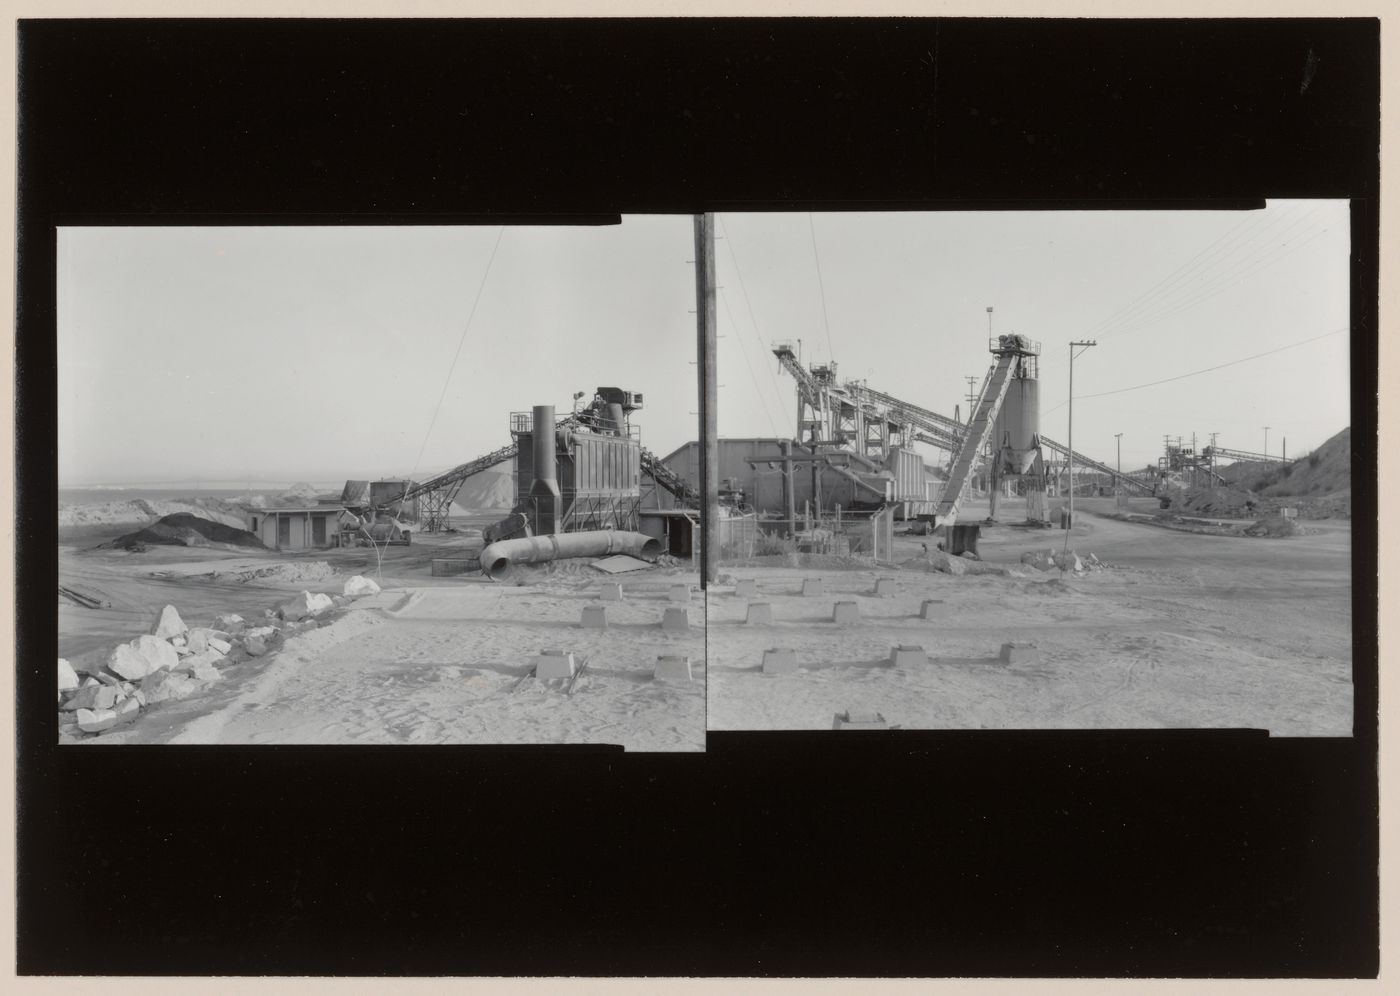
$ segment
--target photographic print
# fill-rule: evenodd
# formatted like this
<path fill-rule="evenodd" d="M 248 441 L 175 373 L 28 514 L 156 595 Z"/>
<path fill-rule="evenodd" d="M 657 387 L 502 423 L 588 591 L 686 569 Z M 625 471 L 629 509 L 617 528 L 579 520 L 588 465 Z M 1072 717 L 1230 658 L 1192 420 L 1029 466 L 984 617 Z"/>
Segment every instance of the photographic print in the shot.
<path fill-rule="evenodd" d="M 61 743 L 569 744 L 620 743 L 632 750 L 702 750 L 704 745 L 703 606 L 692 561 L 699 514 L 695 493 L 657 457 L 694 436 L 696 377 L 689 219 L 632 217 L 618 225 L 310 228 L 65 228 L 59 231 L 59 710 Z"/>

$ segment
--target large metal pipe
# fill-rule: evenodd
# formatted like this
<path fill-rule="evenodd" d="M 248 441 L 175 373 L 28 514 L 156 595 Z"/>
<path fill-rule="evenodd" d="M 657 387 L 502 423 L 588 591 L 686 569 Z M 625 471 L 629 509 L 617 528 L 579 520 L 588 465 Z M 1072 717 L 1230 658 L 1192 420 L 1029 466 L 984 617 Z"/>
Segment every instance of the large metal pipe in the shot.
<path fill-rule="evenodd" d="M 555 408 L 550 405 L 533 406 L 532 460 L 534 477 L 530 492 L 531 496 L 542 495 L 559 496 L 560 492 L 557 480 L 555 446 Z"/>
<path fill-rule="evenodd" d="M 513 564 L 538 563 L 564 558 L 626 554 L 653 562 L 662 552 L 661 542 L 657 538 L 630 531 L 600 530 L 524 537 L 492 543 L 483 549 L 479 557 L 482 573 L 493 580 L 501 580 L 508 574 Z"/>
<path fill-rule="evenodd" d="M 606 405 L 607 419 L 611 424 L 610 427 L 616 434 L 620 436 L 625 434 L 625 417 L 623 406 L 618 403 L 610 403 Z"/>

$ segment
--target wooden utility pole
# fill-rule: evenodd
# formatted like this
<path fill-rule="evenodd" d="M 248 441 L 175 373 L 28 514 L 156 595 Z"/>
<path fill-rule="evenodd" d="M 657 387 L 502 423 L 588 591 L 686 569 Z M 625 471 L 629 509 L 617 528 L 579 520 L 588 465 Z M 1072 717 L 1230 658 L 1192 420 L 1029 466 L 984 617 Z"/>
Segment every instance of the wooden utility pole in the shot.
<path fill-rule="evenodd" d="M 716 295 L 714 249 L 714 221 L 712 213 L 697 214 L 694 218 L 697 302 L 697 347 L 699 355 L 700 460 L 700 475 L 702 510 L 701 589 L 716 580 L 719 555 L 718 457 L 716 390 Z"/>

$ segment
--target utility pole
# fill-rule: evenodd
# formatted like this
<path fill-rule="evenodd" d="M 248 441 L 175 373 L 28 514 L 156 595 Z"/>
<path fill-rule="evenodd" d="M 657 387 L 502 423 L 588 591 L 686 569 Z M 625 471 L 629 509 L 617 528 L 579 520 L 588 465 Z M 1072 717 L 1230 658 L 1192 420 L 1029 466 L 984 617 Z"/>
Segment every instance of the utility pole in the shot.
<path fill-rule="evenodd" d="M 1073 365 L 1076 355 L 1080 355 L 1089 348 L 1097 345 L 1096 340 L 1083 340 L 1070 342 L 1069 389 L 1068 440 L 1069 493 L 1067 530 L 1072 531 L 1074 524 L 1074 480 L 1073 476 L 1074 464 L 1073 435 Z M 1080 354 L 1075 353 L 1075 347 L 1080 347 Z"/>
<path fill-rule="evenodd" d="M 1115 478 L 1115 494 L 1121 494 L 1121 440 L 1123 433 L 1114 434 L 1117 441 L 1117 474 Z"/>
<path fill-rule="evenodd" d="M 710 212 L 696 215 L 694 221 L 697 303 L 697 346 L 702 366 L 699 390 L 700 397 L 701 445 L 700 476 L 702 509 L 701 590 L 717 579 L 719 548 L 717 409 L 716 404 L 716 292 L 714 246 L 714 217 Z"/>
<path fill-rule="evenodd" d="M 1263 426 L 1264 434 L 1264 447 L 1263 456 L 1267 462 L 1267 442 L 1269 426 Z"/>

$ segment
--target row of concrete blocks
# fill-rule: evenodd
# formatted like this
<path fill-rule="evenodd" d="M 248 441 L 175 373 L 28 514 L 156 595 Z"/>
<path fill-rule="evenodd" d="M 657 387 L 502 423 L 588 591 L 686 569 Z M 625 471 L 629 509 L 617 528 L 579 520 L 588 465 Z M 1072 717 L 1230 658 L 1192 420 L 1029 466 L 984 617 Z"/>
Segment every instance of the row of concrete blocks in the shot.
<path fill-rule="evenodd" d="M 801 593 L 803 597 L 820 597 L 826 594 L 824 580 L 820 578 L 808 578 L 803 580 Z M 736 582 L 735 597 L 750 598 L 757 596 L 757 584 L 755 579 L 744 579 Z M 878 578 L 873 591 L 874 596 L 888 596 L 896 594 L 896 580 L 892 578 Z"/>
<path fill-rule="evenodd" d="M 851 601 L 835 602 L 833 608 L 832 623 L 853 623 L 860 619 L 859 603 Z M 745 623 L 752 624 L 769 624 L 773 622 L 771 603 L 754 602 L 748 606 Z M 926 620 L 940 618 L 945 605 L 944 600 L 924 600 L 917 617 Z"/>
<path fill-rule="evenodd" d="M 771 674 L 792 672 L 798 669 L 796 650 L 792 648 L 772 648 L 764 651 L 762 672 Z M 929 659 L 922 645 L 898 645 L 891 648 L 889 662 L 893 667 L 919 666 L 928 663 Z M 1039 650 L 1033 644 L 1021 643 L 1004 643 L 1001 648 L 999 659 L 1003 663 L 1020 663 L 1033 662 L 1039 660 Z"/>
<path fill-rule="evenodd" d="M 560 650 L 545 650 L 540 652 L 536 668 L 536 678 L 543 681 L 573 678 L 577 670 L 575 655 L 571 652 Z M 690 657 L 681 655 L 659 655 L 656 661 L 653 675 L 654 681 L 689 682 L 693 680 Z"/>
<path fill-rule="evenodd" d="M 688 609 L 679 607 L 666 608 L 661 623 L 664 632 L 688 633 L 689 629 Z M 581 613 L 580 626 L 586 628 L 607 630 L 606 606 L 597 605 L 595 606 L 585 606 Z"/>
<path fill-rule="evenodd" d="M 605 582 L 600 585 L 599 598 L 603 601 L 624 601 L 624 586 L 618 582 Z M 678 602 L 688 602 L 692 596 L 692 590 L 689 584 L 680 583 L 671 585 L 668 591 L 668 600 Z M 802 592 L 803 597 L 819 597 L 825 594 L 824 580 L 819 578 L 810 578 L 803 581 Z M 755 579 L 744 579 L 736 582 L 735 595 L 739 597 L 750 598 L 757 595 L 757 585 Z M 876 581 L 873 594 L 877 596 L 888 596 L 896 593 L 895 578 L 881 578 Z"/>
<path fill-rule="evenodd" d="M 600 585 L 599 596 L 600 600 L 618 602 L 624 601 L 624 592 L 622 584 L 617 582 L 605 582 Z M 692 595 L 691 585 L 683 583 L 679 583 L 670 585 L 667 596 L 668 600 L 675 602 L 689 602 Z"/>

